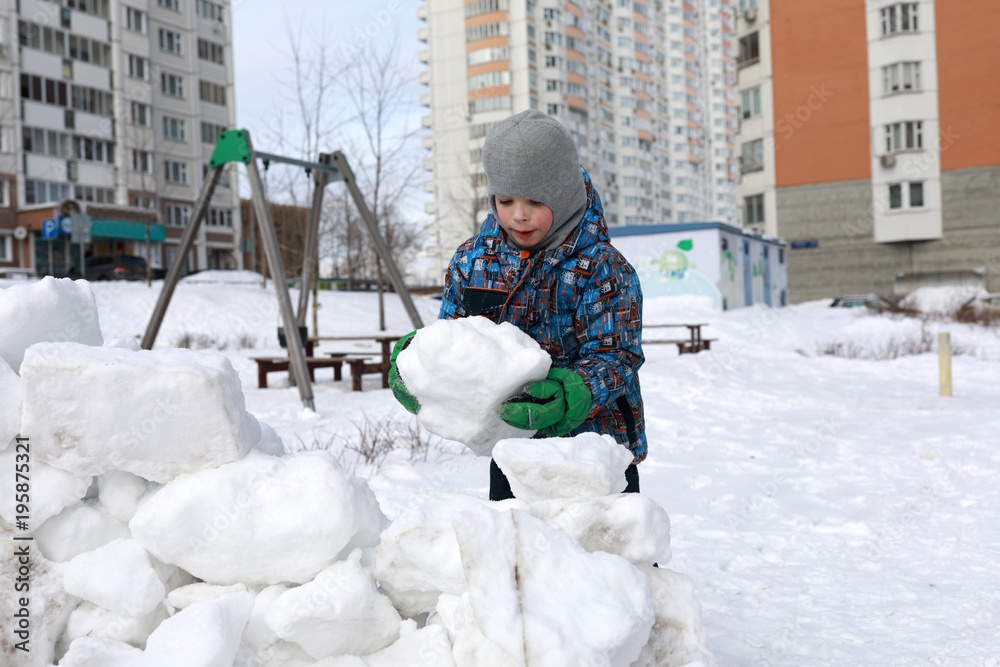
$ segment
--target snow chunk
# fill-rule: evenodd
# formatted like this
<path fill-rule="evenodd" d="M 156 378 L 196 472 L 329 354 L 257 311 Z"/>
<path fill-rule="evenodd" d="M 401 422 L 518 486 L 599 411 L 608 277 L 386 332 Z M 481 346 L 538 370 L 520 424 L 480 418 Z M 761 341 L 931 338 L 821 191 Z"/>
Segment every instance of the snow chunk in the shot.
<path fill-rule="evenodd" d="M 221 586 L 209 584 L 202 582 L 197 582 L 172 590 L 167 597 L 167 603 L 173 610 L 180 610 L 198 602 L 215 599 L 229 593 L 247 592 L 247 587 L 243 584 L 235 584 L 227 586 Z"/>
<path fill-rule="evenodd" d="M 144 500 L 129 525 L 134 535 L 156 558 L 179 566 L 206 582 L 218 584 L 268 584 L 284 582 L 305 583 L 354 547 L 374 547 L 386 521 L 371 490 L 363 480 L 347 477 L 327 451 L 312 451 L 277 458 L 254 452 L 239 461 L 178 478 Z"/>
<path fill-rule="evenodd" d="M 410 617 L 433 610 L 442 593 L 459 595 L 467 588 L 458 543 L 452 524 L 452 516 L 472 506 L 496 506 L 486 500 L 465 494 L 435 492 L 422 495 L 413 500 L 383 533 L 375 555 L 374 573 L 382 588 L 403 616 Z"/>
<path fill-rule="evenodd" d="M 146 551 L 133 539 L 118 539 L 94 550 L 77 556 L 64 565 L 64 590 L 73 595 L 115 612 L 135 617 L 145 616 L 151 613 L 164 597 L 165 588 L 151 565 Z"/>
<path fill-rule="evenodd" d="M 0 451 L 4 450 L 10 442 L 20 431 L 22 411 L 22 392 L 20 378 L 6 361 L 0 356 Z"/>
<path fill-rule="evenodd" d="M 142 654 L 141 650 L 125 643 L 121 642 L 91 637 L 80 637 L 73 641 L 67 652 L 59 662 L 59 667 L 133 667 L 138 659 Z"/>
<path fill-rule="evenodd" d="M 77 602 L 63 591 L 62 578 L 57 565 L 50 562 L 34 549 L 30 541 L 12 541 L 14 536 L 11 532 L 0 530 L 0 540 L 5 546 L 0 555 L 0 579 L 4 584 L 0 589 L 0 611 L 3 615 L 0 645 L 0 663 L 7 667 L 40 667 L 49 665 L 54 659 L 56 641 L 62 632 L 68 616 Z M 27 549 L 30 561 L 30 591 L 16 591 L 15 584 L 17 577 L 21 576 L 18 549 Z M 21 601 L 27 598 L 27 616 L 15 617 L 21 608 Z M 27 640 L 27 652 L 16 649 L 13 645 Z M 21 617 L 27 626 L 22 625 Z"/>
<path fill-rule="evenodd" d="M 414 620 L 403 621 L 400 639 L 385 649 L 363 657 L 349 656 L 333 658 L 316 663 L 315 667 L 399 667 L 409 665 L 424 665 L 436 667 L 455 667 L 455 662 L 452 656 L 452 648 L 446 632 L 442 627 L 435 625 L 417 629 Z M 474 664 L 478 667 L 489 667 L 481 663 L 465 663 Z"/>
<path fill-rule="evenodd" d="M 89 637 L 126 643 L 139 648 L 143 648 L 148 638 L 161 622 L 169 617 L 164 605 L 159 605 L 149 614 L 138 618 L 108 610 L 89 602 L 82 602 L 69 616 L 64 637 L 66 641 L 73 642 L 82 637 Z"/>
<path fill-rule="evenodd" d="M 136 667 L 218 667 L 222 665 L 232 665 L 239 646 L 240 638 L 248 621 L 253 603 L 253 596 L 246 592 L 236 592 L 215 599 L 195 603 L 166 620 L 149 636 L 144 654 Z"/>
<path fill-rule="evenodd" d="M 30 479 L 30 509 L 29 532 L 33 531 L 51 517 L 57 515 L 65 508 L 79 501 L 85 497 L 92 481 L 91 477 L 79 477 L 29 458 L 30 464 L 26 471 Z M 18 454 L 24 455 L 24 451 L 12 446 L 0 452 L 0 516 L 13 527 L 17 516 L 15 490 Z"/>
<path fill-rule="evenodd" d="M 68 507 L 41 525 L 35 533 L 35 540 L 43 554 L 52 561 L 65 562 L 80 554 L 96 549 L 116 539 L 129 536 L 125 525 L 89 503 L 79 503 Z"/>
<path fill-rule="evenodd" d="M 551 364 L 550 356 L 530 337 L 509 323 L 496 324 L 482 316 L 448 320 L 438 320 L 417 331 L 410 345 L 397 358 L 398 371 L 407 388 L 420 403 L 417 418 L 428 430 L 442 437 L 464 443 L 479 456 L 489 456 L 497 441 L 509 437 L 521 437 L 531 433 L 507 425 L 499 416 L 499 409 L 506 400 L 522 391 L 525 385 L 545 378 Z"/>
<path fill-rule="evenodd" d="M 234 667 L 260 667 L 270 665 L 279 665 L 285 667 L 314 666 L 316 661 L 298 645 L 282 640 L 267 624 L 265 620 L 267 611 L 277 598 L 290 588 L 280 584 L 266 587 L 256 595 L 250 617 L 242 636 L 241 643 L 234 662 Z"/>
<path fill-rule="evenodd" d="M 38 459 L 77 475 L 98 475 L 113 469 L 125 470 L 153 481 L 165 482 L 182 473 L 210 468 L 242 457 L 260 438 L 259 424 L 246 412 L 239 377 L 227 359 L 219 354 L 178 349 L 134 352 L 119 348 L 89 347 L 75 343 L 40 343 L 26 350 L 21 372 L 24 395 L 23 428 L 31 434 Z"/>
<path fill-rule="evenodd" d="M 622 492 L 627 484 L 623 472 L 634 459 L 629 450 L 616 442 L 611 436 L 588 432 L 567 438 L 511 439 L 498 443 L 494 452 L 494 459 L 509 481 L 513 493 L 518 498 L 530 501 L 583 496 L 598 497 Z"/>
<path fill-rule="evenodd" d="M 679 667 L 698 664 L 707 667 L 714 667 L 716 662 L 707 645 L 707 636 L 702 624 L 700 605 L 693 595 L 693 583 L 687 576 L 669 570 L 646 565 L 639 568 L 646 577 L 651 594 L 655 611 L 655 621 L 649 641 L 642 651 L 633 667 Z"/>
<path fill-rule="evenodd" d="M 601 551 L 617 555 L 635 564 L 649 565 L 655 562 L 664 566 L 670 559 L 669 533 L 670 527 L 669 516 L 661 506 L 648 497 L 637 493 L 630 493 L 594 498 L 561 499 L 535 502 L 527 505 L 525 511 L 571 537 L 589 552 Z"/>
<path fill-rule="evenodd" d="M 387 647 L 398 639 L 401 619 L 387 597 L 378 592 L 370 572 L 360 565 L 361 550 L 355 550 L 347 560 L 335 563 L 320 573 L 313 581 L 283 593 L 270 607 L 265 616 L 266 623 L 278 636 L 298 644 L 316 659 L 345 654 L 366 655 Z"/>
<path fill-rule="evenodd" d="M 99 502 L 107 513 L 120 521 L 127 523 L 133 516 L 141 499 L 146 493 L 151 485 L 142 478 L 127 472 L 116 470 L 112 470 L 102 475 L 97 479 L 99 492 Z"/>
<path fill-rule="evenodd" d="M 655 614 L 645 578 L 629 562 L 608 553 L 587 553 L 576 542 L 523 511 L 495 512 L 483 507 L 473 507 L 456 516 L 454 522 L 469 587 L 469 601 L 482 634 L 500 646 L 518 664 L 574 667 L 586 664 L 605 664 L 614 667 L 628 667 L 638 657 L 650 634 Z"/>
<path fill-rule="evenodd" d="M 48 276 L 37 282 L 0 289 L 0 323 L 18 323 L 14 326 L 4 326 L 0 334 L 0 356 L 18 373 L 26 350 L 38 342 L 72 342 L 98 346 L 102 345 L 103 340 L 99 325 L 96 300 L 88 282 L 59 279 Z"/>

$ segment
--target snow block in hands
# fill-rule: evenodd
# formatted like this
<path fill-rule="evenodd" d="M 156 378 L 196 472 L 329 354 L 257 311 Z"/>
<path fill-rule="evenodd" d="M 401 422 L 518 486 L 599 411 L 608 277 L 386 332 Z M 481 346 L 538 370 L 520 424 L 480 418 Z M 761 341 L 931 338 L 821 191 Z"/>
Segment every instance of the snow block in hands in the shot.
<path fill-rule="evenodd" d="M 224 585 L 238 583 L 266 585 L 283 582 L 304 583 L 354 548 L 374 547 L 386 522 L 376 499 L 363 480 L 347 477 L 327 451 L 310 451 L 273 458 L 255 451 L 239 461 L 177 478 L 143 500 L 129 525 L 134 537 L 156 558 L 180 567 L 208 583 Z"/>
<path fill-rule="evenodd" d="M 58 279 L 48 276 L 37 282 L 0 289 L 0 322 L 6 323 L 0 331 L 0 356 L 18 373 L 25 351 L 34 344 L 41 342 L 74 342 L 95 346 L 102 346 L 103 340 L 99 325 L 97 305 L 89 283 L 67 279 Z"/>
<path fill-rule="evenodd" d="M 178 349 L 135 352 L 119 348 L 90 347 L 75 343 L 40 343 L 26 350 L 21 375 L 24 402 L 22 428 L 31 435 L 35 459 L 77 475 L 99 475 L 113 469 L 124 470 L 156 482 L 165 482 L 183 473 L 206 469 L 239 459 L 260 439 L 260 425 L 246 410 L 239 377 L 227 359 L 219 354 Z"/>
<path fill-rule="evenodd" d="M 530 337 L 509 323 L 496 324 L 482 316 L 448 320 L 438 320 L 417 331 L 410 344 L 397 358 L 398 371 L 407 388 L 421 405 L 416 417 L 424 427 L 441 437 L 463 443 L 479 456 L 489 456 L 497 441 L 509 437 L 524 437 L 533 433 L 512 427 L 500 419 L 499 409 L 506 400 L 522 392 L 526 385 L 545 379 L 551 363 L 549 355 Z"/>
<path fill-rule="evenodd" d="M 633 460 L 633 454 L 608 435 L 586 432 L 569 438 L 511 439 L 500 441 L 493 453 L 494 459 L 507 478 L 516 498 L 528 501 L 581 497 L 599 497 L 622 492 L 627 484 L 623 472 Z"/>

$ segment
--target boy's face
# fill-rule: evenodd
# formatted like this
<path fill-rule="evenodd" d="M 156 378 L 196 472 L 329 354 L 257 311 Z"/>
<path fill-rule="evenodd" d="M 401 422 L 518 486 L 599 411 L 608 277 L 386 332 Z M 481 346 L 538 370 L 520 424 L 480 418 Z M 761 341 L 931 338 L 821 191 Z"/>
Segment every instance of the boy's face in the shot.
<path fill-rule="evenodd" d="M 553 212 L 548 206 L 540 202 L 517 197 L 497 195 L 495 201 L 501 225 L 508 235 L 514 239 L 519 247 L 526 248 L 531 248 L 539 244 L 552 227 L 553 221 Z"/>

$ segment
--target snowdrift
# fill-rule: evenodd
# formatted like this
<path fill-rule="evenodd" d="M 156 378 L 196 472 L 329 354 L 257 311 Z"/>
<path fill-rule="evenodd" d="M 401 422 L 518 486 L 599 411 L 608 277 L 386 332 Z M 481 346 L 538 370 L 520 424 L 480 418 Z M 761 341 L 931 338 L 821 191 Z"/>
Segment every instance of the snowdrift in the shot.
<path fill-rule="evenodd" d="M 20 377 L 11 366 L 0 367 L 0 381 L 19 398 L 0 403 L 6 428 L 22 436 L 3 451 L 1 532 L 6 540 L 21 536 L 31 563 L 31 652 L 4 651 L 10 665 L 205 667 L 267 665 L 349 667 L 415 665 L 497 666 L 664 665 L 713 664 L 689 579 L 664 567 L 669 559 L 669 519 L 662 508 L 644 496 L 620 494 L 630 456 L 616 443 L 593 433 L 565 439 L 500 440 L 494 456 L 522 497 L 496 504 L 462 493 L 421 495 L 390 523 L 365 481 L 346 474 L 329 452 L 276 453 L 272 433 L 246 412 L 234 371 L 213 354 L 137 350 L 128 345 L 97 346 L 92 338 L 54 343 L 40 330 L 0 344 L 21 352 Z M 122 427 L 154 420 L 149 405 L 177 405 L 181 394 L 192 394 L 182 413 L 190 418 L 158 419 L 152 431 L 126 444 L 116 439 Z M 27 452 L 32 495 L 27 509 L 12 505 L 15 463 Z M 43 289 L 86 296 L 86 284 L 52 280 Z M 0 611 L 9 619 L 21 603 L 9 586 L 0 593 Z M 14 581 L 20 563 L 9 551 L 0 560 L 4 581 Z M 49 395 L 61 391 L 68 405 L 48 423 L 42 416 L 55 408 Z M 425 393 L 425 408 L 440 407 Z"/>

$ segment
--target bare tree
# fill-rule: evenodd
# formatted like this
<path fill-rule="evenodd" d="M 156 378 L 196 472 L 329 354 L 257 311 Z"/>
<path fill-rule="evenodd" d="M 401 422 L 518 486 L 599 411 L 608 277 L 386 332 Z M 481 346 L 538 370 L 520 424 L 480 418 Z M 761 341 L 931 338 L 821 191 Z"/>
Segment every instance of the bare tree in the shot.
<path fill-rule="evenodd" d="M 417 235 L 404 232 L 405 222 L 400 216 L 391 214 L 399 209 L 420 171 L 418 136 L 418 128 L 406 126 L 404 117 L 413 102 L 408 88 L 414 78 L 410 64 L 400 61 L 395 39 L 390 46 L 382 48 L 372 44 L 360 51 L 343 73 L 339 87 L 350 101 L 353 113 L 350 126 L 360 129 L 361 141 L 348 141 L 351 152 L 347 156 L 355 166 L 359 184 L 369 202 L 373 217 L 391 251 L 402 252 L 404 239 L 411 245 L 417 241 Z M 385 329 L 383 289 L 384 281 L 381 263 L 376 254 L 375 264 L 379 298 L 379 327 Z"/>

